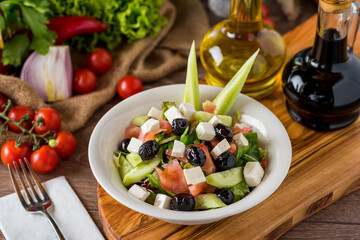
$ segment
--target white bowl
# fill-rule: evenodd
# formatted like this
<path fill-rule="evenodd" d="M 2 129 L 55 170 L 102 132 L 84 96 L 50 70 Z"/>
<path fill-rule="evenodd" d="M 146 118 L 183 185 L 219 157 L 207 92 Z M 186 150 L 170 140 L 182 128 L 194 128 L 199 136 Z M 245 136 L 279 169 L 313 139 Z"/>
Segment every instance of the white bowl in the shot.
<path fill-rule="evenodd" d="M 161 209 L 139 200 L 129 194 L 123 185 L 116 167 L 112 159 L 113 151 L 117 150 L 118 143 L 123 139 L 125 130 L 131 119 L 137 116 L 145 115 L 152 106 L 161 109 L 161 103 L 164 101 L 172 101 L 178 104 L 182 102 L 185 88 L 184 84 L 171 85 L 155 88 L 139 93 L 119 103 L 106 113 L 97 124 L 91 136 L 90 140 L 88 154 L 91 168 L 94 175 L 99 183 L 112 197 L 125 206 L 143 214 L 151 216 L 161 220 L 173 223 L 187 225 L 203 224 L 213 222 L 245 211 L 255 206 L 266 199 L 277 189 L 284 179 L 290 167 L 292 153 L 290 140 L 284 127 L 275 115 L 260 103 L 245 95 L 239 94 L 237 100 L 231 110 L 230 114 L 238 110 L 243 114 L 242 121 L 252 125 L 259 135 L 260 146 L 266 149 L 268 153 L 269 164 L 266 170 L 262 181 L 249 195 L 237 202 L 225 207 L 213 210 L 187 212 Z M 199 85 L 200 89 L 201 101 L 212 100 L 220 92 L 222 88 L 204 85 Z"/>

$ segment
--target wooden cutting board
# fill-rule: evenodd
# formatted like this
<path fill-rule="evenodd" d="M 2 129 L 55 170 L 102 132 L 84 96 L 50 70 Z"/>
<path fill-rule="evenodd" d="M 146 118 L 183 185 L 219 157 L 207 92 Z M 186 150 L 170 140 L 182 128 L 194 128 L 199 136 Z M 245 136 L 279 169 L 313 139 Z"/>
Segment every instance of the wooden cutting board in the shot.
<path fill-rule="evenodd" d="M 191 239 L 224 239 L 229 238 L 254 239 L 276 239 L 297 224 L 320 210 L 328 206 L 340 198 L 360 188 L 360 150 L 359 146 L 360 138 L 360 118 L 350 126 L 344 129 L 336 131 L 321 133 L 308 129 L 295 122 L 287 112 L 285 105 L 285 99 L 279 86 L 275 93 L 261 102 L 266 106 L 278 117 L 285 127 L 291 139 L 293 151 L 293 156 L 290 170 L 285 180 L 275 193 L 259 205 L 245 212 L 211 224 L 192 226 L 184 226 L 167 223 L 131 210 L 116 201 L 98 185 L 98 209 L 104 232 L 108 239 Z M 316 24 L 316 15 L 306 22 L 284 36 L 287 46 L 288 59 L 300 50 L 313 44 Z"/>

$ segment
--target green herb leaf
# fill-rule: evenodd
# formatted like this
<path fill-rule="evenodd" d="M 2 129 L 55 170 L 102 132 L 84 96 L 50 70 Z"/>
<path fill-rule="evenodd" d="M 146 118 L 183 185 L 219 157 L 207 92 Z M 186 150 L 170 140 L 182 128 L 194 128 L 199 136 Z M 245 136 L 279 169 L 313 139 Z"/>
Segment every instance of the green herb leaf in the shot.
<path fill-rule="evenodd" d="M 0 16 L 0 30 L 5 30 L 6 29 L 6 25 L 4 17 L 1 15 Z"/>
<path fill-rule="evenodd" d="M 2 61 L 4 65 L 6 65 L 10 64 L 16 66 L 14 67 L 20 66 L 23 59 L 25 55 L 27 55 L 30 42 L 29 41 L 29 37 L 28 39 L 27 34 L 19 34 L 5 43 L 4 48 L 2 52 Z"/>
<path fill-rule="evenodd" d="M 260 153 L 258 145 L 258 136 L 256 132 L 250 132 L 243 135 L 247 138 L 247 139 L 249 143 L 249 149 L 243 157 L 246 161 L 258 161 L 258 163 L 261 159 L 260 158 Z"/>

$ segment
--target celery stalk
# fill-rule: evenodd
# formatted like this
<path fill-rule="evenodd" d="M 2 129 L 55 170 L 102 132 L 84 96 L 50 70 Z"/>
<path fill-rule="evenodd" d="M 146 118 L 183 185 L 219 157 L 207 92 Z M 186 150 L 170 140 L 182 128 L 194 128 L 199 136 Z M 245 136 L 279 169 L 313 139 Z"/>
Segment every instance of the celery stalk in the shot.
<path fill-rule="evenodd" d="M 224 88 L 217 96 L 213 101 L 213 103 L 217 106 L 215 112 L 215 114 L 220 115 L 226 115 L 229 111 L 235 102 L 238 95 L 241 91 L 249 73 L 252 67 L 256 57 L 259 51 L 259 48 L 243 65 L 239 70 L 227 84 Z"/>
<path fill-rule="evenodd" d="M 201 109 L 200 97 L 198 82 L 197 63 L 197 61 L 195 47 L 195 42 L 193 41 L 189 54 L 188 58 L 187 67 L 186 81 L 184 98 L 184 102 L 188 102 L 192 104 L 197 112 Z"/>

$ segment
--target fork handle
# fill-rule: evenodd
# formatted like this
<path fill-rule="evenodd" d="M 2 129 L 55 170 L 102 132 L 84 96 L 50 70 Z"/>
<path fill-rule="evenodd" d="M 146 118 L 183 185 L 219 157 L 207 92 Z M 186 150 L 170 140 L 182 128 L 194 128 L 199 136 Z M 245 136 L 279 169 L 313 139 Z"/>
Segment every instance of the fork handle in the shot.
<path fill-rule="evenodd" d="M 66 240 L 59 228 L 48 212 L 45 210 L 41 211 L 45 214 L 49 221 L 59 240 Z"/>

